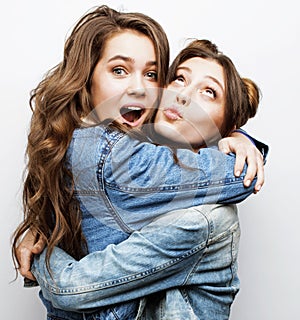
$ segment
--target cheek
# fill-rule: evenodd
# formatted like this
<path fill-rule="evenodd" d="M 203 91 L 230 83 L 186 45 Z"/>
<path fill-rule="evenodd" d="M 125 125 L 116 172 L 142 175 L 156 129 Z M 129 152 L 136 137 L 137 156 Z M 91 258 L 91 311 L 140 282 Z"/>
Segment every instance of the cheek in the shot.
<path fill-rule="evenodd" d="M 217 113 L 213 113 L 206 110 L 208 109 L 200 108 L 199 107 L 192 110 L 186 115 L 185 122 L 185 131 L 186 135 L 190 137 L 190 142 L 196 144 L 202 144 L 203 142 L 208 143 L 213 139 L 217 139 L 220 135 L 220 129 L 222 122 L 222 117 Z"/>
<path fill-rule="evenodd" d="M 181 126 L 181 131 L 187 141 L 192 144 L 202 144 L 203 140 L 203 133 L 206 131 L 203 125 L 203 121 L 194 117 L 194 119 L 193 120 L 189 119 L 185 119 Z"/>
<path fill-rule="evenodd" d="M 217 111 L 211 112 L 208 117 L 207 123 L 206 126 L 206 130 L 205 135 L 207 143 L 218 140 L 222 138 L 221 133 L 221 128 L 223 120 L 223 118 L 222 114 L 220 114 L 219 110 Z"/>
<path fill-rule="evenodd" d="M 100 86 L 97 82 L 93 84 L 91 90 L 92 98 L 94 106 L 96 106 L 100 104 L 110 98 L 114 98 L 112 97 L 117 93 L 112 86 L 110 86 L 104 83 L 101 85 Z"/>
<path fill-rule="evenodd" d="M 120 116 L 119 111 L 119 103 L 120 95 L 117 89 L 112 84 L 112 82 L 100 81 L 94 81 L 92 84 L 91 90 L 93 105 L 100 120 L 100 121 L 104 121 L 106 119 L 116 119 Z"/>
<path fill-rule="evenodd" d="M 178 93 L 173 89 L 171 90 L 169 89 L 170 85 L 167 89 L 163 89 L 163 92 L 161 100 L 160 107 L 161 109 L 170 107 L 171 106 L 175 103 L 176 103 L 176 97 Z"/>
<path fill-rule="evenodd" d="M 117 81 L 115 81 L 104 72 L 103 70 L 101 74 L 100 72 L 96 73 L 92 81 L 91 90 L 92 98 L 94 106 L 96 106 L 100 104 L 109 99 L 112 99 L 116 96 L 120 96 L 124 91 L 124 86 L 123 82 Z"/>
<path fill-rule="evenodd" d="M 156 114 L 154 120 L 154 129 L 156 132 L 161 134 L 162 133 L 161 130 L 161 124 L 164 123 L 163 115 L 161 110 L 159 108 L 156 112 Z"/>
<path fill-rule="evenodd" d="M 187 112 L 185 114 L 185 118 L 191 127 L 193 127 L 196 129 L 201 130 L 208 126 L 211 122 L 211 119 L 209 114 L 206 110 L 206 109 L 197 105 L 187 110 Z"/>
<path fill-rule="evenodd" d="M 211 116 L 212 119 L 215 125 L 218 128 L 219 132 L 221 128 L 224 121 L 224 110 L 222 109 L 217 109 Z"/>

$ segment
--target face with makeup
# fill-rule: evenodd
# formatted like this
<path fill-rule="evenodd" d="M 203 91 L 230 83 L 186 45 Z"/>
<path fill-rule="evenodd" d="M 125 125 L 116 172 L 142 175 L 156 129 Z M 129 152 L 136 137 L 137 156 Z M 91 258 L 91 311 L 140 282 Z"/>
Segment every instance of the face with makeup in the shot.
<path fill-rule="evenodd" d="M 225 106 L 224 75 L 222 66 L 210 59 L 206 59 L 198 57 L 193 57 L 180 64 L 177 69 L 175 79 L 171 81 L 164 93 L 155 121 L 155 131 L 160 135 L 169 140 L 174 141 L 179 144 L 192 146 L 196 150 L 221 138 L 220 134 L 220 130 L 224 117 Z"/>
<path fill-rule="evenodd" d="M 106 119 L 112 119 L 120 123 L 124 123 L 133 127 L 140 127 L 143 123 L 153 108 L 158 96 L 157 67 L 155 51 L 152 41 L 146 36 L 136 31 L 130 30 L 126 30 L 121 33 L 117 33 L 106 41 L 103 53 L 94 70 L 92 77 L 91 92 L 93 104 L 96 108 L 97 115 L 101 122 Z"/>

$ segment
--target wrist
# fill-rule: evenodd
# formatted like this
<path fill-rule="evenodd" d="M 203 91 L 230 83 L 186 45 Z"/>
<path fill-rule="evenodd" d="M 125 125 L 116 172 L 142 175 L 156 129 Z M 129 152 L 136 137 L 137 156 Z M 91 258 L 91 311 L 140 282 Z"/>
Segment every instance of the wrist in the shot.
<path fill-rule="evenodd" d="M 248 135 L 246 131 L 240 128 L 238 129 L 236 129 L 231 132 L 234 133 L 238 133 L 242 134 L 246 137 L 255 145 L 256 145 L 255 141 L 253 139 L 250 135 Z"/>

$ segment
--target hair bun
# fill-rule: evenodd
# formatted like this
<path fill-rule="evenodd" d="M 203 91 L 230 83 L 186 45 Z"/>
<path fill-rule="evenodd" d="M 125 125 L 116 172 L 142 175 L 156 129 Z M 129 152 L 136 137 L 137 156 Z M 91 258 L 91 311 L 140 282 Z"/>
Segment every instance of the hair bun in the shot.
<path fill-rule="evenodd" d="M 255 82 L 248 78 L 242 78 L 242 80 L 246 89 L 248 98 L 248 107 L 249 105 L 248 112 L 248 117 L 250 118 L 254 117 L 257 111 L 260 99 L 260 97 L 261 93 L 259 88 L 256 84 Z"/>

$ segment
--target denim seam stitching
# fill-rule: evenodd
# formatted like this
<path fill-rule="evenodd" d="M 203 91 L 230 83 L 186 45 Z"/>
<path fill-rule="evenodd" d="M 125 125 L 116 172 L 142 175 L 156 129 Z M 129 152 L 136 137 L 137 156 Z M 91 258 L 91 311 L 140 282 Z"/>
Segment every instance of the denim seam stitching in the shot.
<path fill-rule="evenodd" d="M 114 183 L 110 183 L 106 182 L 105 185 L 108 188 L 119 191 L 124 191 L 133 193 L 137 192 L 138 193 L 147 193 L 155 191 L 160 191 L 160 192 L 164 191 L 168 192 L 169 191 L 194 190 L 215 186 L 232 185 L 238 183 L 244 179 L 244 176 L 243 176 L 232 178 L 227 178 L 219 180 L 209 181 L 189 184 L 181 185 L 170 186 L 158 187 L 150 187 L 146 188 L 138 187 L 140 188 L 134 187 L 134 188 L 126 186 L 121 186 Z"/>
<path fill-rule="evenodd" d="M 99 193 L 104 201 L 107 208 L 111 214 L 113 218 L 122 231 L 128 233 L 132 233 L 133 231 L 123 220 L 115 209 L 113 205 L 107 195 L 105 191 L 105 187 L 104 172 L 103 167 L 104 169 L 105 162 L 114 145 L 125 135 L 119 132 L 112 134 L 110 128 L 106 128 L 103 135 L 110 135 L 110 140 L 107 140 L 107 143 L 101 149 L 105 152 L 101 152 L 100 158 L 98 162 L 97 174 L 97 178 L 100 190 L 99 189 Z"/>
<path fill-rule="evenodd" d="M 39 279 L 39 283 L 41 280 L 44 284 L 44 287 L 49 291 L 56 294 L 61 294 L 65 295 L 68 294 L 72 295 L 75 294 L 79 294 L 83 292 L 89 292 L 105 288 L 109 286 L 113 286 L 139 279 L 147 277 L 147 276 L 168 268 L 188 257 L 189 257 L 195 254 L 199 251 L 206 247 L 206 242 L 199 245 L 188 251 L 179 257 L 165 263 L 154 268 L 136 274 L 115 280 L 102 283 L 98 283 L 88 286 L 78 287 L 71 289 L 61 289 L 56 286 L 48 284 L 41 276 L 41 274 L 35 269 L 35 276 Z"/>
<path fill-rule="evenodd" d="M 239 226 L 239 222 L 235 222 L 232 226 L 222 233 L 219 234 L 212 238 L 208 240 L 208 245 L 210 245 L 222 239 L 227 237 L 227 236 L 231 234 L 236 230 L 237 230 Z"/>

